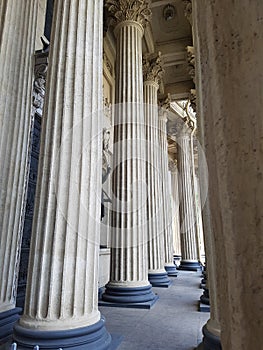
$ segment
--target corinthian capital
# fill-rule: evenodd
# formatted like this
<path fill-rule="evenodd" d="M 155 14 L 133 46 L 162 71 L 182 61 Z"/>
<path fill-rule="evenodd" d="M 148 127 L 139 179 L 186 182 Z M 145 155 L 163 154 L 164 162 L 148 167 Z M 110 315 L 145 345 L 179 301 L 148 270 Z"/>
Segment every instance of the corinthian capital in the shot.
<path fill-rule="evenodd" d="M 143 57 L 143 69 L 144 81 L 152 81 L 158 84 L 159 84 L 161 79 L 164 72 L 164 71 L 162 67 L 161 56 L 161 52 L 156 53 L 158 54 L 148 54 Z"/>
<path fill-rule="evenodd" d="M 150 19 L 152 13 L 150 9 L 150 0 L 106 0 L 105 5 L 108 10 L 110 16 L 112 20 L 113 25 L 116 25 L 122 22 L 130 20 L 131 21 L 135 21 L 139 23 L 144 27 Z"/>

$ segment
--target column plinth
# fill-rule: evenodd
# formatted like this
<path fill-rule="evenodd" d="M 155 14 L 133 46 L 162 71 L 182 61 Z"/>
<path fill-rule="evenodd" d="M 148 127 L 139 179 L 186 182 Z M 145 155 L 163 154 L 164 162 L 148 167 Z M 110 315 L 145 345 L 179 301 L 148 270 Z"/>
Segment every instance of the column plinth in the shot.
<path fill-rule="evenodd" d="M 35 44 L 35 34 L 37 11 L 37 3 L 32 1 L 24 2 L 18 2 L 14 0 L 3 0 L 0 6 L 0 120 L 1 127 L 0 132 L 0 260 L 0 343 L 4 342 L 12 333 L 13 325 L 19 317 L 21 309 L 15 307 L 16 303 L 18 272 L 25 205 L 25 198 L 28 180 L 28 160 L 31 125 L 31 99 L 34 64 L 33 59 Z"/>
<path fill-rule="evenodd" d="M 102 317 L 99 321 L 94 324 L 84 327 L 74 329 L 51 331 L 53 330 L 45 331 L 40 331 L 33 329 L 27 329 L 18 325 L 15 326 L 14 331 L 14 338 L 18 345 L 18 350 L 28 350 L 29 348 L 34 348 L 36 344 L 41 348 L 53 350 L 54 349 L 65 348 L 71 350 L 77 349 L 80 350 L 92 349 L 90 350 L 104 349 L 108 349 L 110 344 L 110 336 L 105 330 L 105 321 Z"/>
<path fill-rule="evenodd" d="M 163 72 L 161 64 L 161 57 L 159 52 L 158 54 L 146 55 L 143 60 L 144 85 L 145 121 L 147 148 L 146 180 L 147 184 L 147 223 L 148 245 L 148 278 L 150 283 L 156 287 L 169 287 L 171 282 L 164 267 L 164 233 L 161 226 L 163 218 L 163 211 L 162 213 L 163 203 L 161 193 L 161 180 L 159 172 L 160 154 L 158 116 L 158 107 L 157 94 L 159 87 L 159 81 Z"/>
<path fill-rule="evenodd" d="M 190 139 L 191 141 L 191 128 L 184 125 L 177 139 L 178 147 L 178 168 L 180 176 L 180 208 L 181 234 L 181 240 L 182 260 L 179 269 L 189 271 L 196 271 L 200 269 L 200 264 L 198 260 L 197 240 L 195 216 L 195 209 L 193 193 L 192 161 L 191 148 Z"/>
<path fill-rule="evenodd" d="M 146 307 L 150 307 L 157 298 L 153 292 L 148 281 L 146 211 L 146 204 L 147 196 L 145 186 L 146 181 L 145 162 L 146 153 L 143 96 L 142 47 L 142 39 L 145 26 L 151 13 L 149 9 L 149 1 L 129 1 L 123 2 L 115 1 L 113 6 L 111 0 L 105 2 L 115 26 L 115 33 L 117 45 L 116 54 L 116 104 L 114 122 L 114 151 L 112 183 L 113 187 L 112 212 L 111 256 L 110 279 L 102 296 L 102 302 L 111 303 L 111 306 L 118 305 L 130 307 L 142 307 L 144 302 Z"/>
<path fill-rule="evenodd" d="M 59 347 L 70 349 L 108 349 L 112 339 L 105 327 L 98 308 L 98 269 L 102 175 L 101 177 L 102 133 L 102 79 L 103 1 L 83 0 L 57 0 L 54 5 L 49 64 L 43 118 L 38 176 L 31 241 L 25 305 L 24 313 L 19 322 L 14 328 L 14 340 L 18 345 L 18 349 L 28 349 L 35 345 L 48 349 L 55 349 Z M 90 59 L 91 52 L 97 60 Z"/>

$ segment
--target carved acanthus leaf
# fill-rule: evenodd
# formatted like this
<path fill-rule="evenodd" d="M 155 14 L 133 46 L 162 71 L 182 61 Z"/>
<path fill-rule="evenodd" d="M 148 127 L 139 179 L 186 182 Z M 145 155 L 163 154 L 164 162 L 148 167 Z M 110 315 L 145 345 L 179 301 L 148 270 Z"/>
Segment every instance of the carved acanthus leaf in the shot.
<path fill-rule="evenodd" d="M 156 53 L 158 54 L 148 54 L 143 57 L 143 69 L 144 81 L 153 81 L 159 84 L 164 72 L 163 68 L 162 67 L 161 56 L 161 52 Z"/>
<path fill-rule="evenodd" d="M 112 20 L 112 25 L 116 25 L 122 22 L 129 20 L 135 21 L 139 23 L 144 26 L 145 26 L 148 21 L 149 23 L 152 13 L 150 9 L 150 0 L 106 0 L 105 5 L 108 10 L 110 16 Z"/>

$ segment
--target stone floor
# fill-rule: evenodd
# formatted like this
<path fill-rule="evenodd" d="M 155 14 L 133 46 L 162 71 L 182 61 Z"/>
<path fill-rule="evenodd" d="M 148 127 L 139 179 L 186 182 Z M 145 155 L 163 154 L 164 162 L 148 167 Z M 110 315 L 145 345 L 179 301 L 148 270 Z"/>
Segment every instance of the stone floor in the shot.
<path fill-rule="evenodd" d="M 154 288 L 154 292 L 160 296 L 160 298 L 151 310 L 119 308 L 117 307 L 100 307 L 101 313 L 106 317 L 106 326 L 109 332 L 123 336 L 122 343 L 118 346 L 118 350 L 143 350 L 147 349 L 156 350 L 193 350 L 202 340 L 201 328 L 205 324 L 209 317 L 209 313 L 198 312 L 198 301 L 202 293 L 202 289 L 200 289 L 200 272 L 188 272 L 180 271 L 177 277 L 172 278 L 173 283 L 170 288 Z"/>

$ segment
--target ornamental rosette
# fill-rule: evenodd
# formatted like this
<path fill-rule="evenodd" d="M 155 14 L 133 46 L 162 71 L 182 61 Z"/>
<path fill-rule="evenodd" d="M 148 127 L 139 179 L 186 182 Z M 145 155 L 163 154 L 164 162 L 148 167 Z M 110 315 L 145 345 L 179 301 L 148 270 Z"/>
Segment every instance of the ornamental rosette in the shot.
<path fill-rule="evenodd" d="M 143 69 L 144 81 L 153 81 L 158 84 L 159 84 L 164 72 L 163 68 L 162 67 L 161 53 L 159 52 L 156 54 L 148 54 L 143 57 Z"/>
<path fill-rule="evenodd" d="M 111 24 L 116 25 L 122 22 L 130 20 L 135 21 L 139 23 L 145 27 L 146 23 L 150 21 L 152 13 L 150 9 L 150 0 L 105 0 L 105 5 L 108 10 L 109 16 L 111 20 Z"/>

